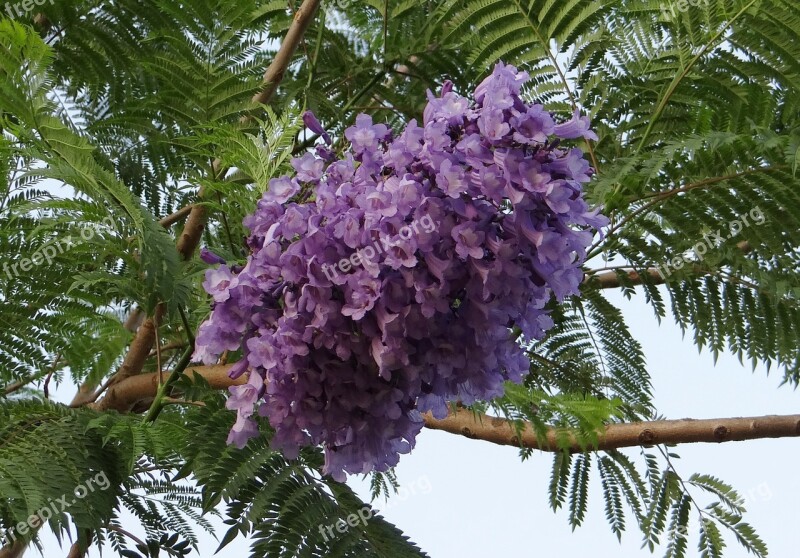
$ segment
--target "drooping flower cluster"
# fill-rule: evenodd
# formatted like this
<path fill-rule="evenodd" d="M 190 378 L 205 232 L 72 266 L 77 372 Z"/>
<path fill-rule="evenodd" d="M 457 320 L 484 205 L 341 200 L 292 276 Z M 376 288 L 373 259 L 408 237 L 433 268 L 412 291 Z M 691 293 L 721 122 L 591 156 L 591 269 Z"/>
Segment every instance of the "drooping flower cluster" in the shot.
<path fill-rule="evenodd" d="M 347 474 L 388 469 L 413 447 L 425 411 L 444 418 L 449 400 L 468 404 L 502 395 L 504 381 L 520 382 L 530 365 L 511 329 L 516 326 L 525 339 L 540 339 L 552 324 L 545 305 L 578 292 L 586 250 L 596 229 L 606 224 L 605 218 L 590 210 L 582 197 L 582 183 L 589 181 L 592 170 L 578 148 L 559 148 L 559 140 L 593 136 L 587 119 L 576 113 L 570 121 L 558 125 L 541 105 L 524 103 L 519 92 L 528 75 L 501 63 L 476 90 L 473 102 L 455 93 L 447 82 L 438 98 L 430 94 L 421 126 L 413 119 L 397 137 L 363 113 L 344 134 L 352 148 L 339 159 L 325 145 L 292 161 L 296 175 L 274 179 L 253 215 L 246 219 L 251 253 L 244 267 L 209 269 L 204 286 L 215 300 L 211 318 L 200 327 L 195 357 L 210 364 L 224 351 L 243 350 L 244 356 L 230 374 L 249 374 L 248 383 L 232 388 L 228 406 L 239 413 L 228 442 L 241 446 L 257 432 L 253 415 L 267 416 L 276 433 L 272 443 L 291 459 L 302 446 L 323 444 L 326 457 L 325 472 L 340 480 Z M 311 113 L 305 115 L 306 126 L 319 134 L 325 132 Z"/>

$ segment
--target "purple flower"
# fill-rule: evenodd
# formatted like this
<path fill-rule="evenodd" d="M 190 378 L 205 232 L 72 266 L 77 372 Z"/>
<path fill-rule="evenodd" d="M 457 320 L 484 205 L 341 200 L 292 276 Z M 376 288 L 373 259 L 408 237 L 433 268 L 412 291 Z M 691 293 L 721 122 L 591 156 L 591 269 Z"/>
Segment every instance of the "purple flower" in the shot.
<path fill-rule="evenodd" d="M 555 126 L 550 114 L 545 111 L 543 106 L 538 104 L 528 107 L 524 113 L 520 113 L 512 117 L 510 121 L 512 126 L 516 129 L 513 135 L 515 141 L 526 144 L 535 143 L 544 143 L 551 134 L 553 134 Z"/>
<path fill-rule="evenodd" d="M 324 161 L 316 157 L 310 153 L 305 153 L 302 157 L 296 158 L 292 158 L 291 163 L 297 174 L 297 179 L 303 182 L 315 182 L 322 177 L 324 166 Z"/>
<path fill-rule="evenodd" d="M 239 449 L 243 449 L 249 440 L 260 435 L 257 424 L 252 418 L 243 416 L 239 414 L 235 423 L 231 430 L 227 439 L 227 444 L 235 446 Z"/>
<path fill-rule="evenodd" d="M 482 113 L 478 120 L 478 125 L 482 135 L 487 138 L 490 142 L 495 143 L 500 142 L 510 131 L 510 125 L 506 120 L 502 111 L 498 109 L 485 109 Z"/>
<path fill-rule="evenodd" d="M 200 257 L 202 261 L 210 265 L 222 264 L 226 263 L 224 259 L 209 250 L 204 246 L 200 251 Z"/>
<path fill-rule="evenodd" d="M 452 163 L 449 159 L 445 159 L 441 164 L 439 173 L 437 176 L 437 181 L 441 189 L 451 198 L 457 198 L 467 190 L 468 184 L 463 168 L 459 165 Z"/>
<path fill-rule="evenodd" d="M 580 110 L 576 108 L 573 114 L 572 119 L 562 124 L 554 125 L 554 132 L 556 136 L 565 139 L 573 139 L 582 137 L 585 139 L 597 141 L 599 138 L 590 128 L 590 119 L 586 116 L 580 116 Z"/>
<path fill-rule="evenodd" d="M 362 319 L 368 311 L 372 309 L 380 294 L 381 283 L 375 279 L 370 277 L 365 277 L 360 274 L 358 275 L 351 275 L 348 281 L 348 287 L 345 292 L 346 302 L 341 311 L 343 315 L 352 317 L 352 319 L 357 321 Z"/>
<path fill-rule="evenodd" d="M 326 144 L 331 145 L 332 141 L 329 135 L 322 126 L 312 111 L 305 111 L 302 116 L 302 119 L 305 125 L 308 129 L 322 137 Z"/>
<path fill-rule="evenodd" d="M 551 175 L 543 172 L 541 164 L 534 160 L 524 161 L 519 165 L 519 171 L 522 181 L 522 185 L 524 189 L 530 192 L 542 193 L 548 191 L 548 186 L 551 182 Z"/>
<path fill-rule="evenodd" d="M 487 96 L 491 97 L 491 93 L 501 91 L 511 96 L 518 96 L 521 90 L 521 86 L 529 79 L 527 72 L 518 72 L 516 68 L 510 65 L 506 65 L 502 62 L 498 62 L 495 67 L 491 75 L 484 80 L 475 90 L 475 99 L 478 104 L 487 105 Z"/>
<path fill-rule="evenodd" d="M 588 182 L 593 172 L 588 162 L 583 157 L 583 152 L 577 148 L 573 148 L 565 155 L 551 160 L 543 167 L 552 174 L 560 174 L 562 177 L 574 180 L 578 182 Z"/>
<path fill-rule="evenodd" d="M 356 125 L 345 130 L 345 136 L 351 143 L 356 153 L 359 153 L 373 149 L 377 146 L 377 142 L 385 139 L 388 134 L 388 128 L 383 124 L 373 124 L 372 117 L 365 114 L 360 114 L 356 119 Z"/>
<path fill-rule="evenodd" d="M 207 269 L 205 276 L 205 280 L 203 284 L 204 289 L 210 294 L 216 302 L 223 302 L 230 297 L 230 288 L 234 287 L 238 283 L 237 279 L 226 265 L 222 264 L 218 269 Z"/>
<path fill-rule="evenodd" d="M 451 125 L 457 125 L 465 118 L 467 110 L 469 107 L 469 101 L 453 92 L 449 92 L 440 97 L 436 97 L 429 91 L 427 92 L 429 102 L 424 111 L 423 124 L 427 125 L 433 120 L 442 119 Z"/>
<path fill-rule="evenodd" d="M 300 190 L 300 186 L 297 181 L 288 177 L 280 177 L 282 178 L 271 179 L 269 183 L 269 189 L 265 195 L 265 199 L 278 203 L 284 203 L 293 196 Z"/>
<path fill-rule="evenodd" d="M 430 94 L 422 126 L 411 120 L 394 140 L 387 127 L 362 114 L 345 133 L 351 148 L 340 158 L 324 145 L 293 160 L 294 175 L 276 178 L 245 223 L 251 235 L 246 241 L 251 252 L 244 267 L 209 269 L 203 286 L 215 300 L 210 319 L 199 327 L 194 358 L 212 364 L 226 351 L 241 350 L 244 356 L 231 373 L 250 376 L 247 384 L 233 388 L 227 406 L 238 414 L 228 442 L 239 447 L 258 434 L 255 412 L 267 418 L 274 429 L 272 445 L 292 460 L 303 446 L 322 445 L 325 453 L 324 472 L 342 481 L 348 475 L 387 470 L 412 449 L 422 426 L 421 411 L 444 417 L 452 400 L 469 404 L 503 395 L 505 382 L 521 382 L 530 368 L 523 346 L 554 326 L 548 314 L 550 303 L 578 293 L 583 276 L 582 267 L 594 230 L 606 225 L 608 220 L 587 205 L 581 189 L 593 172 L 580 149 L 560 150 L 552 136 L 589 137 L 588 120 L 576 115 L 571 122 L 556 126 L 542 106 L 525 103 L 519 94 L 528 74 L 500 63 L 469 99 L 456 95 L 447 81 L 438 97 Z M 304 123 L 313 132 L 326 135 L 312 114 L 304 114 Z M 509 325 L 517 325 L 525 335 L 520 344 L 509 337 Z M 291 201 L 303 184 L 308 198 Z"/>
<path fill-rule="evenodd" d="M 254 412 L 254 407 L 260 396 L 260 392 L 264 385 L 264 381 L 260 374 L 256 372 L 251 372 L 247 383 L 230 387 L 229 390 L 231 394 L 226 403 L 226 408 L 237 411 L 241 417 L 250 417 Z"/>
<path fill-rule="evenodd" d="M 478 260 L 483 257 L 484 253 L 483 243 L 485 234 L 484 232 L 477 230 L 476 223 L 470 221 L 453 227 L 451 234 L 456 243 L 456 253 L 465 260 L 468 256 Z"/>
<path fill-rule="evenodd" d="M 389 145 L 384 156 L 384 164 L 389 167 L 399 170 L 403 169 L 412 164 L 422 149 L 424 129 L 418 126 L 416 120 L 411 120 L 407 125 L 405 129 L 399 137 Z"/>

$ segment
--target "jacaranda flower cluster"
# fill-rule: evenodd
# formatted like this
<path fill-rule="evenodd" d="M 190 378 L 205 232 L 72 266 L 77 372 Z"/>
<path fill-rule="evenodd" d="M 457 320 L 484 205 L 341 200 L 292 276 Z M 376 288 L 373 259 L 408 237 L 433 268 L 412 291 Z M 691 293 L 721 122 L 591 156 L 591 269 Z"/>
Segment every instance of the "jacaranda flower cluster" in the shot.
<path fill-rule="evenodd" d="M 325 145 L 292 161 L 296 174 L 275 179 L 247 221 L 251 253 L 244 267 L 209 269 L 204 286 L 215 301 L 211 318 L 200 327 L 195 358 L 213 364 L 222 352 L 241 349 L 244 355 L 230 375 L 248 374 L 248 383 L 232 388 L 227 407 L 239 413 L 228 442 L 241 447 L 258 432 L 253 415 L 267 416 L 275 431 L 272 443 L 292 459 L 303 446 L 323 444 L 326 456 L 325 471 L 341 481 L 348 474 L 387 470 L 413 448 L 425 411 L 444 418 L 448 401 L 470 403 L 503 395 L 505 381 L 520 382 L 530 367 L 520 342 L 541 338 L 552 325 L 546 305 L 578 293 L 587 246 L 606 219 L 588 208 L 581 191 L 593 172 L 580 149 L 559 147 L 560 139 L 595 138 L 587 118 L 576 113 L 570 121 L 558 125 L 541 105 L 524 103 L 519 92 L 528 75 L 502 63 L 476 89 L 473 101 L 457 94 L 447 82 L 438 98 L 431 93 L 421 126 L 413 119 L 395 138 L 387 127 L 362 114 L 344 134 L 351 147 L 339 158 Z M 384 237 L 393 239 L 390 246 L 353 266 L 342 264 Z M 331 144 L 318 121 L 307 112 L 305 124 Z M 434 224 L 403 235 L 398 231 L 420 221 Z"/>

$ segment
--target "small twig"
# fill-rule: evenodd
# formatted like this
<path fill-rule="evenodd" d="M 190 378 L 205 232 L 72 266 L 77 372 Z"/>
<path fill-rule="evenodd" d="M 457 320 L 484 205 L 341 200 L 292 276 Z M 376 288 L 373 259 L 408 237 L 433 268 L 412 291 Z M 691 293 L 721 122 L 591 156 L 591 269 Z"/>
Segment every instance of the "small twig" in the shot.
<path fill-rule="evenodd" d="M 37 379 L 37 376 L 33 376 L 28 378 L 24 380 L 17 381 L 10 384 L 3 388 L 3 395 L 7 396 L 21 389 L 36 379 Z"/>
<path fill-rule="evenodd" d="M 229 224 L 227 218 L 226 214 L 223 210 L 221 213 L 221 218 L 229 243 L 232 253 L 236 253 L 237 252 L 235 243 L 234 242 Z M 220 192 L 217 192 L 217 199 L 221 207 L 222 204 L 222 197 Z"/>
<path fill-rule="evenodd" d="M 138 544 L 142 546 L 147 547 L 146 543 L 131 533 L 124 529 L 115 525 L 108 525 L 107 529 L 117 532 L 129 538 Z"/>
<path fill-rule="evenodd" d="M 20 390 L 32 383 L 45 377 L 50 377 L 58 361 L 59 355 L 52 368 L 46 373 L 33 374 L 21 380 L 16 381 L 2 388 L 2 395 L 7 396 Z"/>
<path fill-rule="evenodd" d="M 175 341 L 177 342 L 172 342 L 165 345 L 161 346 L 161 352 L 163 353 L 170 350 L 181 349 L 186 347 L 186 343 L 182 341 Z M 155 350 L 150 352 L 149 357 L 153 357 L 157 355 Z"/>
<path fill-rule="evenodd" d="M 387 54 L 388 44 L 387 46 L 388 37 L 389 1 L 390 0 L 385 0 L 384 4 L 383 25 L 383 58 L 384 66 L 388 65 L 387 64 Z"/>
<path fill-rule="evenodd" d="M 187 405 L 201 407 L 205 407 L 206 404 L 200 401 L 191 401 L 178 399 L 167 397 L 163 398 L 163 405 Z"/>
<path fill-rule="evenodd" d="M 163 375 L 161 359 L 161 355 L 159 325 L 160 325 L 158 319 L 154 319 L 155 333 L 156 358 L 158 374 L 159 378 L 159 386 L 163 381 Z"/>
<path fill-rule="evenodd" d="M 58 353 L 45 380 L 43 388 L 44 394 L 45 399 L 49 399 L 49 383 L 56 370 L 58 364 L 61 358 L 61 353 Z"/>
<path fill-rule="evenodd" d="M 107 379 L 103 384 L 97 391 L 87 398 L 79 401 L 74 401 L 68 406 L 75 408 L 80 407 L 86 404 L 94 403 L 108 388 L 112 384 L 113 377 Z"/>
<path fill-rule="evenodd" d="M 164 406 L 164 401 L 167 393 L 175 382 L 179 379 L 185 368 L 189 365 L 194 348 L 193 344 L 186 349 L 176 367 L 171 373 L 166 382 L 161 383 L 160 372 L 159 373 L 159 386 L 156 395 L 150 408 L 144 418 L 144 422 L 154 422 L 158 417 Z"/>
<path fill-rule="evenodd" d="M 193 330 L 190 325 L 188 318 L 182 305 L 179 309 L 180 316 L 187 336 L 189 345 L 194 345 L 195 341 Z"/>

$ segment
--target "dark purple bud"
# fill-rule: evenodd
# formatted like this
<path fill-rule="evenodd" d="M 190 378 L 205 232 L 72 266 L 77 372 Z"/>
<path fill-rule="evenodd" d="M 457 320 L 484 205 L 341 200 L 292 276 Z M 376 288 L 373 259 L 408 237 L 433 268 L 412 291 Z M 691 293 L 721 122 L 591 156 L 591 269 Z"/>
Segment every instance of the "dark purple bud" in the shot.
<path fill-rule="evenodd" d="M 200 252 L 200 256 L 201 260 L 210 265 L 221 264 L 225 264 L 226 262 L 224 259 L 207 249 L 208 248 L 203 247 Z"/>
<path fill-rule="evenodd" d="M 317 145 L 315 149 L 317 156 L 327 162 L 332 162 L 336 160 L 336 153 L 332 150 L 322 145 Z"/>
<path fill-rule="evenodd" d="M 243 374 L 247 371 L 248 363 L 247 358 L 243 358 L 233 365 L 230 370 L 228 374 L 230 378 L 235 379 L 239 378 Z"/>
<path fill-rule="evenodd" d="M 312 111 L 304 111 L 302 118 L 305 126 L 313 132 L 320 135 L 329 146 L 332 142 L 329 135 L 322 126 Z"/>
<path fill-rule="evenodd" d="M 442 86 L 441 95 L 439 96 L 443 97 L 448 93 L 452 91 L 454 86 L 453 82 L 449 80 L 445 80 Z"/>

